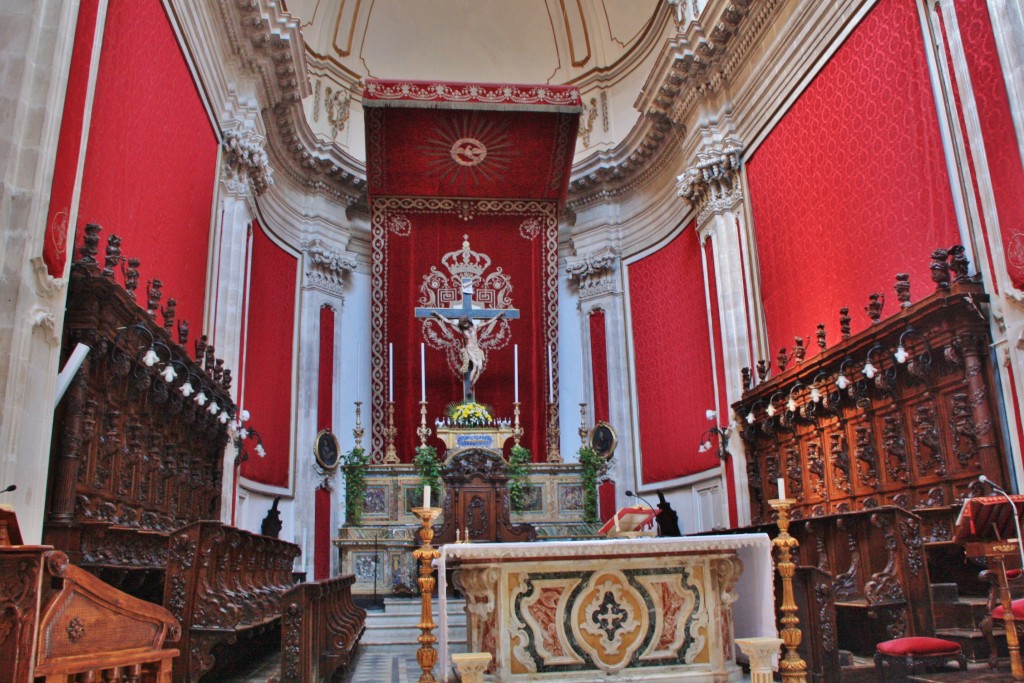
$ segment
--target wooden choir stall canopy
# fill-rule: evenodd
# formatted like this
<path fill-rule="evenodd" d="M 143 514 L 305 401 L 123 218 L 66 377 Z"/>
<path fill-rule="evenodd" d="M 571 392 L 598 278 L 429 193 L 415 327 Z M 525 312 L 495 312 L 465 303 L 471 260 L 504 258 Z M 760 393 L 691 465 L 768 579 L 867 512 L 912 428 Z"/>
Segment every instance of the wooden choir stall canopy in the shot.
<path fill-rule="evenodd" d="M 468 620 L 468 652 L 493 652 L 497 680 L 515 682 L 551 678 L 563 683 L 595 680 L 595 675 L 615 676 L 628 670 L 652 681 L 739 680 L 741 673 L 735 660 L 734 637 L 776 636 L 770 539 L 764 533 L 684 538 L 645 538 L 543 543 L 451 544 L 443 546 L 439 563 L 440 658 L 445 682 L 449 680 L 446 605 L 446 568 L 452 566 L 454 584 L 465 594 Z"/>

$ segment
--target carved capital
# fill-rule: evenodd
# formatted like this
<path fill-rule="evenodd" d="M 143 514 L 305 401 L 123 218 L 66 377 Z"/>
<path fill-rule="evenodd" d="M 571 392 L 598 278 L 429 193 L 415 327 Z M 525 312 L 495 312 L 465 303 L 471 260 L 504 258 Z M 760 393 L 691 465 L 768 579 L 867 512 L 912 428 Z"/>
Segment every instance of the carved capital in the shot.
<path fill-rule="evenodd" d="M 569 277 L 576 280 L 581 300 L 591 299 L 602 295 L 616 292 L 618 283 L 616 267 L 619 261 L 618 251 L 606 248 L 591 254 L 567 257 L 565 261 L 565 268 Z"/>
<path fill-rule="evenodd" d="M 685 169 L 677 179 L 677 194 L 698 210 L 698 224 L 703 224 L 712 215 L 721 213 L 734 207 L 742 200 L 739 178 L 741 163 L 742 145 L 736 140 L 727 140 L 719 147 L 710 147 L 698 153 L 696 163 Z"/>
<path fill-rule="evenodd" d="M 260 195 L 273 183 L 273 174 L 265 147 L 265 141 L 263 137 L 251 130 L 231 129 L 224 132 L 223 151 L 222 179 L 229 192 L 243 195 L 251 187 L 253 194 Z"/>
<path fill-rule="evenodd" d="M 356 255 L 333 247 L 320 239 L 316 239 L 304 245 L 305 261 L 305 275 L 303 287 L 309 289 L 318 289 L 333 296 L 343 298 L 344 291 L 343 280 L 345 274 L 356 269 L 358 262 Z"/>

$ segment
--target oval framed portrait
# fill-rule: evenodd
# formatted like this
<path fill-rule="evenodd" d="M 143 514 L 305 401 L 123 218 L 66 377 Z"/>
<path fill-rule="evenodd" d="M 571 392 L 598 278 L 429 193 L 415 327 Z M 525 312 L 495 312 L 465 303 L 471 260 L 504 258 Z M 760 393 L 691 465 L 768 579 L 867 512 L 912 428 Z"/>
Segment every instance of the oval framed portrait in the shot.
<path fill-rule="evenodd" d="M 597 453 L 607 459 L 611 458 L 617 445 L 617 433 L 611 425 L 603 421 L 598 421 L 591 430 L 589 437 L 589 446 Z"/>
<path fill-rule="evenodd" d="M 330 471 L 335 469 L 338 465 L 340 461 L 340 447 L 337 437 L 328 429 L 324 429 L 317 434 L 314 446 L 314 453 L 317 462 L 322 469 Z"/>

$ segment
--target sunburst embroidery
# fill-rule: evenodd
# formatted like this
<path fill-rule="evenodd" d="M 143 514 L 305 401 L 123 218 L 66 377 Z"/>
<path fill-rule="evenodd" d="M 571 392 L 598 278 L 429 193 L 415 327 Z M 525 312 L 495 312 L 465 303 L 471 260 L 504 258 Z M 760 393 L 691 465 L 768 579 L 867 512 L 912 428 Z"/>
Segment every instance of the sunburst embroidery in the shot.
<path fill-rule="evenodd" d="M 446 182 L 458 181 L 465 176 L 477 186 L 483 181 L 496 182 L 508 168 L 512 149 L 507 123 L 490 117 L 481 117 L 473 113 L 461 113 L 442 118 L 435 129 L 419 148 L 427 158 L 430 170 Z"/>

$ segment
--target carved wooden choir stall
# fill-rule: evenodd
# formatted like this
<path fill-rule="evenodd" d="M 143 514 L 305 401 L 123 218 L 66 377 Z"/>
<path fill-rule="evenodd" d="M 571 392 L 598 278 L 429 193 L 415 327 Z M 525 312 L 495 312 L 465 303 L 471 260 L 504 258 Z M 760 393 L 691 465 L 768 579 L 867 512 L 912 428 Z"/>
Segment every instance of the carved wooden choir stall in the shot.
<path fill-rule="evenodd" d="M 295 586 L 292 568 L 300 547 L 279 539 L 247 532 L 219 523 L 222 465 L 228 443 L 244 449 L 241 417 L 230 397 L 231 375 L 203 336 L 196 342 L 194 355 L 188 352 L 188 322 L 176 321 L 174 298 L 163 304 L 160 280 L 149 281 L 145 310 L 134 302 L 140 277 L 138 260 L 121 257 L 120 240 L 111 234 L 101 263 L 97 260 L 100 226 L 87 225 L 79 259 L 72 264 L 62 357 L 67 358 L 80 342 L 91 349 L 60 406 L 56 418 L 50 495 L 43 540 L 65 552 L 71 561 L 125 592 L 166 607 L 181 626 L 181 654 L 173 663 L 174 681 L 195 682 L 213 668 L 223 649 L 246 637 L 275 632 L 282 620 L 282 597 Z M 366 614 L 347 601 L 351 580 L 328 585 L 311 584 L 300 589 L 333 597 L 315 605 L 300 599 L 285 623 L 326 624 L 328 631 L 307 643 L 308 627 L 285 632 L 292 645 L 298 636 L 300 649 L 314 648 L 320 664 L 285 678 L 297 681 L 323 680 L 347 662 L 360 635 Z"/>
<path fill-rule="evenodd" d="M 907 275 L 896 275 L 897 313 L 881 320 L 884 294 L 873 294 L 866 309 L 871 324 L 862 332 L 851 336 L 849 308 L 840 310 L 841 343 L 826 349 L 825 324 L 819 324 L 817 338 L 821 353 L 805 360 L 804 339 L 798 337 L 792 353 L 782 348 L 777 357 L 778 373 L 770 374 L 767 361 L 758 362 L 756 387 L 749 369 L 743 369 L 744 395 L 734 406 L 745 446 L 752 519 L 770 528 L 772 517 L 767 501 L 776 497 L 777 481 L 784 481 L 787 497 L 795 499 L 791 532 L 801 542 L 799 564 L 828 573 L 830 586 L 820 580 L 810 607 L 825 628 L 804 630 L 806 642 L 833 662 L 838 647 L 869 655 L 878 641 L 910 635 L 931 635 L 939 626 L 933 618 L 931 583 L 975 578 L 979 567 L 969 565 L 951 541 L 954 522 L 964 497 L 983 493 L 982 473 L 1001 486 L 1007 477 L 989 343 L 987 296 L 979 282 L 970 276 L 961 246 L 932 253 L 934 292 L 911 305 Z M 929 567 L 930 556 L 956 559 Z M 833 609 L 838 616 L 838 633 L 831 628 Z"/>

